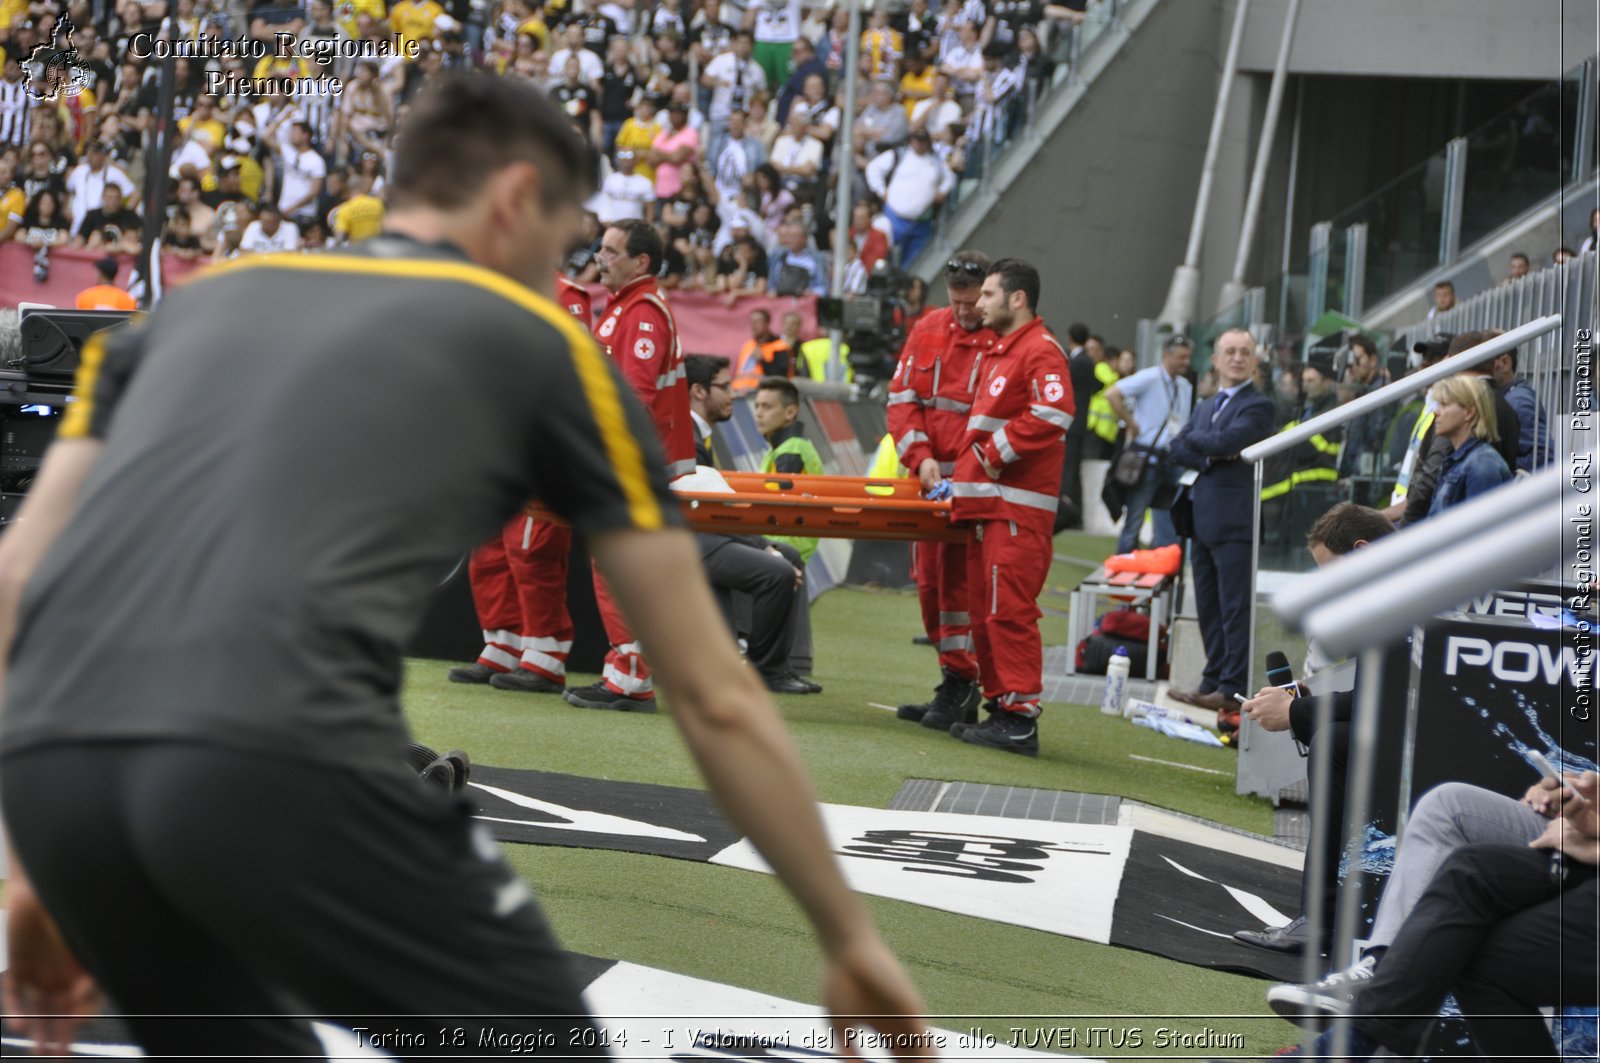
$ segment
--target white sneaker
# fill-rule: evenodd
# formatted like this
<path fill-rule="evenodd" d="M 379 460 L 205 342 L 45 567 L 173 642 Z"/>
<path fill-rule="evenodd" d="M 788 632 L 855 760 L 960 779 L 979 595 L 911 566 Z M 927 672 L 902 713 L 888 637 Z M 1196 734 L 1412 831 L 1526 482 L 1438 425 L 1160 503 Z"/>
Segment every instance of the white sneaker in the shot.
<path fill-rule="evenodd" d="M 1282 1017 L 1306 1025 L 1318 1026 L 1321 1021 L 1349 1014 L 1355 997 L 1373 977 L 1377 963 L 1377 957 L 1367 955 L 1349 968 L 1334 972 L 1314 984 L 1279 984 L 1268 991 L 1267 998 L 1270 1007 Z"/>

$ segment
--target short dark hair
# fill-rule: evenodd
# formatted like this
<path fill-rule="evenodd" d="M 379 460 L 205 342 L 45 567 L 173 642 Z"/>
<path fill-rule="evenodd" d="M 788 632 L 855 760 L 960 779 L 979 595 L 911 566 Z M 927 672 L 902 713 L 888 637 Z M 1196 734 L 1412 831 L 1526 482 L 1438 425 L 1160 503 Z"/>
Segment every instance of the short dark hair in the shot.
<path fill-rule="evenodd" d="M 1090 336 L 1090 331 L 1088 326 L 1081 322 L 1074 322 L 1069 326 L 1067 333 L 1070 341 L 1074 344 L 1080 346 L 1087 342 Z"/>
<path fill-rule="evenodd" d="M 1438 282 L 1433 286 L 1435 290 L 1443 288 L 1451 290 L 1453 293 L 1454 289 L 1453 281 L 1448 280 L 1443 280 Z"/>
<path fill-rule="evenodd" d="M 119 269 L 119 264 L 116 258 L 108 256 L 96 261 L 95 266 L 97 271 L 105 283 L 112 283 L 115 279 Z"/>
<path fill-rule="evenodd" d="M 543 93 L 518 79 L 470 73 L 444 75 L 413 102 L 397 134 L 393 171 L 387 188 L 395 208 L 419 204 L 445 209 L 461 207 L 477 195 L 490 175 L 514 161 L 531 161 L 540 167 L 542 198 L 547 207 L 584 200 L 597 185 L 598 158 L 575 129 L 570 119 Z"/>
<path fill-rule="evenodd" d="M 1527 254 L 1519 251 L 1520 252 L 1513 252 L 1509 257 L 1512 259 L 1521 259 L 1526 264 L 1531 264 L 1531 260 Z"/>
<path fill-rule="evenodd" d="M 1360 332 L 1354 332 L 1349 335 L 1349 346 L 1361 349 L 1367 355 L 1377 358 L 1378 354 L 1377 345 L 1371 338 Z"/>
<path fill-rule="evenodd" d="M 767 376 L 762 378 L 758 385 L 757 391 L 771 391 L 780 394 L 783 407 L 798 406 L 800 401 L 799 391 L 796 385 L 787 378 L 775 376 Z"/>
<path fill-rule="evenodd" d="M 707 389 L 718 372 L 730 370 L 730 362 L 727 358 L 709 355 L 696 354 L 686 356 L 684 360 L 684 371 L 687 382 L 690 387 L 697 385 Z"/>
<path fill-rule="evenodd" d="M 607 229 L 616 229 L 622 232 L 626 238 L 625 249 L 628 256 L 648 255 L 646 272 L 653 277 L 659 272 L 664 256 L 664 243 L 660 235 L 651 224 L 642 219 L 619 219 L 607 225 Z"/>
<path fill-rule="evenodd" d="M 731 40 L 746 39 L 754 41 L 753 31 L 742 28 L 733 32 Z"/>
<path fill-rule="evenodd" d="M 1041 283 L 1037 269 L 1030 264 L 1018 258 L 1004 258 L 991 265 L 991 276 L 999 276 L 1002 290 L 1008 296 L 1019 291 L 1023 292 L 1030 313 L 1036 311 L 1040 297 Z"/>
<path fill-rule="evenodd" d="M 1446 357 L 1454 356 L 1495 338 L 1500 334 L 1497 330 L 1479 330 L 1459 333 L 1452 337 L 1446 352 Z M 1480 366 L 1466 371 L 1473 372 L 1487 372 L 1487 369 Z"/>
<path fill-rule="evenodd" d="M 298 120 L 292 123 L 292 128 L 303 130 L 309 137 L 313 134 L 312 126 L 307 122 Z M 199 97 L 203 99 L 206 97 Z"/>
<path fill-rule="evenodd" d="M 1317 519 L 1307 533 L 1306 542 L 1308 548 L 1319 544 L 1335 555 L 1345 555 L 1354 550 L 1359 542 L 1370 542 L 1395 531 L 1395 526 L 1381 511 L 1352 503 L 1338 503 Z"/>

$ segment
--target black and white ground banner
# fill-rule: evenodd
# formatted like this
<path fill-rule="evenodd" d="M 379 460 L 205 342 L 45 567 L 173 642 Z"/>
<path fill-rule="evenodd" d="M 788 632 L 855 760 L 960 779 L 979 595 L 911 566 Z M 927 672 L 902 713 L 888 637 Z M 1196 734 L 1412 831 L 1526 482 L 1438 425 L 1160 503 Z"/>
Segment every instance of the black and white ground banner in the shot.
<path fill-rule="evenodd" d="M 1288 868 L 1242 857 L 1222 850 L 1136 830 L 1124 869 L 1115 905 L 1110 943 L 1206 967 L 1262 976 L 1278 981 L 1299 981 L 1303 973 L 1300 959 L 1248 946 L 1233 939 L 1233 931 L 1283 925 L 1298 914 L 1300 874 Z"/>
<path fill-rule="evenodd" d="M 500 841 L 637 852 L 704 862 L 742 836 L 722 817 L 708 793 L 693 789 L 595 779 L 549 772 L 474 766 L 467 792 L 476 804 L 476 818 L 483 820 Z"/>
<path fill-rule="evenodd" d="M 825 827 L 852 887 L 861 892 L 922 904 L 947 911 L 1149 952 L 1201 966 L 1280 979 L 1299 977 L 1298 965 L 1274 953 L 1245 946 L 1232 938 L 1233 931 L 1287 923 L 1297 913 L 1299 872 L 1224 848 L 1233 837 L 1216 830 L 1217 846 L 1180 841 L 1125 825 L 1078 824 L 824 804 Z M 767 872 L 768 867 L 751 845 L 721 818 L 707 793 L 695 790 L 509 769 L 475 768 L 470 788 L 482 817 L 500 840 L 641 852 Z"/>

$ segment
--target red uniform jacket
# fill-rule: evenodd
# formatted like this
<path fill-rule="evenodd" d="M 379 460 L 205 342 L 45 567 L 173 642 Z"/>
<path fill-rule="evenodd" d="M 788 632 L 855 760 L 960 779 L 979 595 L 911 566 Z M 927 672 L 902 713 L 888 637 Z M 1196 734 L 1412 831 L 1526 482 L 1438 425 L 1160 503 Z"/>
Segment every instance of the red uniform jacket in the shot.
<path fill-rule="evenodd" d="M 672 315 L 653 277 L 640 277 L 628 283 L 614 295 L 594 334 L 653 418 L 666 457 L 669 478 L 694 472 L 695 466 L 694 436 L 683 359 Z"/>
<path fill-rule="evenodd" d="M 939 462 L 942 476 L 951 476 L 966 432 L 976 381 L 977 362 L 994 348 L 996 335 L 986 327 L 972 332 L 960 327 L 949 307 L 930 311 L 919 318 L 907 336 L 887 401 L 888 431 L 893 435 L 901 463 L 915 474 L 922 461 L 931 458 Z"/>
<path fill-rule="evenodd" d="M 586 330 L 592 330 L 592 300 L 588 291 L 583 287 L 573 282 L 564 276 L 556 274 L 557 287 L 556 300 L 564 307 L 581 323 Z"/>
<path fill-rule="evenodd" d="M 1065 352 L 1038 317 L 1029 324 L 996 341 L 992 353 L 982 359 L 977 368 L 978 385 L 954 475 L 952 513 L 959 520 L 1033 520 L 1055 513 L 1065 450 L 1064 437 L 1076 411 Z"/>

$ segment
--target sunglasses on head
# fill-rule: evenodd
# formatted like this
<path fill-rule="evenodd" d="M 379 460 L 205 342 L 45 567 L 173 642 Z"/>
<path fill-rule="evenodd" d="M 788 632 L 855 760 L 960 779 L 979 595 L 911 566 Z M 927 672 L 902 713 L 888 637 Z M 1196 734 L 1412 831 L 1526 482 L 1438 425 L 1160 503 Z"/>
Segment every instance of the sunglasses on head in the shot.
<path fill-rule="evenodd" d="M 1178 347 L 1194 347 L 1189 337 L 1180 333 L 1172 336 L 1166 341 L 1164 345 L 1166 349 L 1170 349 Z"/>
<path fill-rule="evenodd" d="M 987 268 L 980 263 L 968 261 L 952 260 L 946 263 L 946 273 L 950 276 L 961 276 L 974 279 L 980 279 L 987 275 Z"/>

